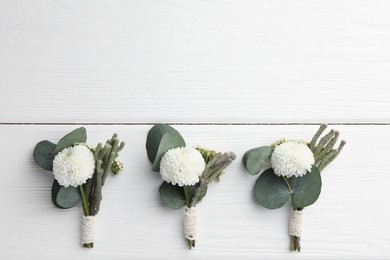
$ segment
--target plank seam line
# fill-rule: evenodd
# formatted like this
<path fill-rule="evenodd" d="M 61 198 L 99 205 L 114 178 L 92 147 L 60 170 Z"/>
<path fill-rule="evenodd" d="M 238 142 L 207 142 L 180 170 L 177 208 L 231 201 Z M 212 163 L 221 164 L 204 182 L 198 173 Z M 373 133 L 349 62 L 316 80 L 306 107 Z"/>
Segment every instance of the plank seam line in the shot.
<path fill-rule="evenodd" d="M 26 125 L 34 125 L 41 126 L 50 125 L 54 126 L 69 125 L 87 125 L 106 126 L 115 125 L 134 126 L 153 125 L 157 123 L 165 123 L 163 122 L 142 122 L 138 123 L 132 122 L 117 122 L 103 123 L 91 122 L 85 123 L 81 122 L 71 123 L 62 122 L 56 123 L 42 122 L 38 123 L 24 122 L 14 123 L 4 122 L 0 122 L 0 126 L 2 125 L 6 126 L 7 125 L 11 126 Z M 263 123 L 259 122 L 251 123 L 240 122 L 234 123 L 223 123 L 213 122 L 209 123 L 205 122 L 196 122 L 192 123 L 180 122 L 164 122 L 171 125 L 194 125 L 194 126 L 198 125 L 203 126 L 203 125 L 218 126 L 284 126 L 293 125 L 312 126 L 321 124 L 320 122 L 316 123 L 302 123 L 298 122 L 286 123 Z M 328 121 L 327 125 L 340 125 L 363 126 L 386 126 L 390 125 L 390 123 L 367 123 L 361 122 L 351 123 L 329 122 Z"/>

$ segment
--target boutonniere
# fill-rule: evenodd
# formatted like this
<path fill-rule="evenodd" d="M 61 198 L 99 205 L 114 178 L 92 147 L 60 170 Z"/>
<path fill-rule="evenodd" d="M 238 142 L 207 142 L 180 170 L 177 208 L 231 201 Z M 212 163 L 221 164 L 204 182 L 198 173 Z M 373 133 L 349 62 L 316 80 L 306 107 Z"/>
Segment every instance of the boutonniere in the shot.
<path fill-rule="evenodd" d="M 261 205 L 269 209 L 276 209 L 282 207 L 290 198 L 292 210 L 291 210 L 289 224 L 289 234 L 291 237 L 291 251 L 301 251 L 301 246 L 300 242 L 302 230 L 302 225 L 303 209 L 316 201 L 320 195 L 322 183 L 320 174 L 324 168 L 338 156 L 346 143 L 342 140 L 337 149 L 333 149 L 339 136 L 339 131 L 332 130 L 318 141 L 318 140 L 328 125 L 322 124 L 309 143 L 303 140 L 292 140 L 282 139 L 271 145 L 255 148 L 248 151 L 244 154 L 243 163 L 247 171 L 252 175 L 260 174 L 260 175 L 254 186 L 254 193 L 256 201 Z"/>
<path fill-rule="evenodd" d="M 56 144 L 46 140 L 39 142 L 34 149 L 33 156 L 36 163 L 45 170 L 52 171 L 54 176 L 54 180 L 51 191 L 52 201 L 57 208 L 66 209 L 73 207 L 81 202 L 83 211 L 82 222 L 82 233 L 81 242 L 84 247 L 93 248 L 95 229 L 95 217 L 99 211 L 102 198 L 102 188 L 109 173 L 118 174 L 123 168 L 123 164 L 117 159 L 119 151 L 123 150 L 125 143 L 118 139 L 116 134 L 103 145 L 100 142 L 94 149 L 86 144 L 87 136 L 85 128 L 81 127 L 67 134 Z"/>
<path fill-rule="evenodd" d="M 147 137 L 146 148 L 148 157 L 152 165 L 152 170 L 156 172 L 160 172 L 161 176 L 164 181 L 159 189 L 160 196 L 164 205 L 174 210 L 180 209 L 184 207 L 184 235 L 187 240 L 189 249 L 195 246 L 197 226 L 196 209 L 196 205 L 203 199 L 206 194 L 208 186 L 211 182 L 218 181 L 225 168 L 235 159 L 234 153 L 219 153 L 199 147 L 195 148 L 187 146 L 181 134 L 175 129 L 168 125 L 162 124 L 156 124 L 149 132 Z"/>

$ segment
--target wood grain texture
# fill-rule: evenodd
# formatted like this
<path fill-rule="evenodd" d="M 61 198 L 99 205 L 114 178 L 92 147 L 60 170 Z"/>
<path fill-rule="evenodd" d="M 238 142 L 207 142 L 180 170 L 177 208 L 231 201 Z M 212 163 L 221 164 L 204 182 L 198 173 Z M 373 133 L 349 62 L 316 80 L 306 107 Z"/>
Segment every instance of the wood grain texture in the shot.
<path fill-rule="evenodd" d="M 186 123 L 311 123 L 315 122 L 354 123 L 390 123 L 390 33 L 390 2 L 381 0 L 295 0 L 197 0 L 138 0 L 134 1 L 74 0 L 0 0 L 0 138 L 4 148 L 0 152 L 4 168 L 0 185 L 0 259 L 211 259 L 390 259 L 390 248 L 389 159 L 389 126 L 337 126 L 348 143 L 342 154 L 323 174 L 323 191 L 319 200 L 304 211 L 303 253 L 299 254 L 289 253 L 287 229 L 289 207 L 271 211 L 262 208 L 253 200 L 252 189 L 257 178 L 246 174 L 240 160 L 245 151 L 253 147 L 271 143 L 282 136 L 294 138 L 311 137 L 317 126 L 213 125 L 186 125 Z M 128 145 L 121 155 L 126 170 L 119 176 L 109 179 L 103 193 L 102 208 L 97 220 L 98 230 L 96 248 L 89 250 L 80 247 L 81 207 L 60 211 L 50 202 L 51 174 L 40 169 L 33 163 L 32 152 L 36 143 L 44 139 L 55 141 L 77 126 L 53 124 L 78 123 L 132 123 L 136 125 L 88 125 L 89 143 L 107 140 L 115 130 Z M 157 192 L 162 179 L 151 171 L 145 148 L 146 135 L 151 122 L 176 122 L 185 124 L 176 126 L 190 145 L 201 145 L 223 151 L 234 150 L 239 159 L 230 166 L 219 184 L 210 187 L 207 197 L 199 207 L 199 242 L 195 250 L 187 251 L 183 237 L 183 212 L 165 209 Z M 50 125 L 4 125 L 4 123 L 46 123 Z"/>
<path fill-rule="evenodd" d="M 390 50 L 390 2 L 381 0 L 310 1 L 306 0 L 242 0 L 192 1 L 186 0 L 138 1 L 18 0 L 0 0 L 0 122 L 157 122 L 329 122 L 390 122 Z"/>
<path fill-rule="evenodd" d="M 390 259 L 390 205 L 387 200 L 390 196 L 388 186 L 390 182 L 388 151 L 390 126 L 337 126 L 342 136 L 348 143 L 341 155 L 323 173 L 323 190 L 318 202 L 304 210 L 303 252 L 299 254 L 289 252 L 289 237 L 287 233 L 289 207 L 271 211 L 260 207 L 253 199 L 252 188 L 257 178 L 246 173 L 241 162 L 242 154 L 250 148 L 271 143 L 280 137 L 301 138 L 310 138 L 318 126 L 180 126 L 175 126 L 183 135 L 189 145 L 200 145 L 222 151 L 235 151 L 238 158 L 227 170 L 220 183 L 211 185 L 205 200 L 198 206 L 199 226 L 199 241 L 194 251 L 187 250 L 183 235 L 183 211 L 173 211 L 164 207 L 159 199 L 158 190 L 161 180 L 160 176 L 150 170 L 151 166 L 147 158 L 145 149 L 146 135 L 151 126 L 87 126 L 89 143 L 93 145 L 110 137 L 115 130 L 128 145 L 120 156 L 125 164 L 125 170 L 120 176 L 109 178 L 103 192 L 102 207 L 97 219 L 98 230 L 96 246 L 92 251 L 80 247 L 81 207 L 65 210 L 56 209 L 50 202 L 50 187 L 53 178 L 51 174 L 40 169 L 33 163 L 32 152 L 35 144 L 44 139 L 56 141 L 76 126 L 0 126 L 0 137 L 4 148 L 0 150 L 3 169 L 0 185 L 0 259 L 168 259 L 281 259 Z"/>

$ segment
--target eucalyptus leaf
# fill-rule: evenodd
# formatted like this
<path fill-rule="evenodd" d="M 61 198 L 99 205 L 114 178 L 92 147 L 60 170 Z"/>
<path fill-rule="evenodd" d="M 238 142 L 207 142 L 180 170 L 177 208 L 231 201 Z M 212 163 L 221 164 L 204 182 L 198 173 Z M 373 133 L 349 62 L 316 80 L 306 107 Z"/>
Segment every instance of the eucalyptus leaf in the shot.
<path fill-rule="evenodd" d="M 79 191 L 77 187 L 69 186 L 66 188 L 62 186 L 55 180 L 54 181 L 52 187 L 52 201 L 54 205 L 58 208 L 63 209 L 67 209 L 72 207 L 76 205 L 82 201 L 81 196 Z"/>
<path fill-rule="evenodd" d="M 81 128 L 78 128 L 69 133 L 59 140 L 59 141 L 53 152 L 53 155 L 55 155 L 59 153 L 60 151 L 64 149 L 72 146 L 76 143 L 85 143 L 87 139 L 86 129 L 83 127 L 79 127 Z"/>
<path fill-rule="evenodd" d="M 303 208 L 308 206 L 314 203 L 318 198 L 321 192 L 321 188 L 322 184 L 321 177 L 319 170 L 314 166 L 312 166 L 311 172 L 309 172 L 305 175 L 301 177 L 293 177 L 289 178 L 290 185 L 293 190 L 291 197 L 291 204 L 293 208 Z"/>
<path fill-rule="evenodd" d="M 57 145 L 49 141 L 45 140 L 40 142 L 35 146 L 33 153 L 33 157 L 35 162 L 43 169 L 51 171 L 53 168 L 53 162 L 54 158 L 53 151 Z"/>
<path fill-rule="evenodd" d="M 184 139 L 177 130 L 168 125 L 162 124 L 157 124 L 152 127 L 147 136 L 146 148 L 149 160 L 152 162 L 152 170 L 158 172 L 160 167 L 160 162 L 162 157 L 167 150 L 178 147 L 183 147 L 186 145 Z"/>
<path fill-rule="evenodd" d="M 159 189 L 160 196 L 163 203 L 168 207 L 174 210 L 177 210 L 185 206 L 186 204 L 183 187 L 177 186 L 178 185 L 173 185 L 164 181 L 161 185 Z"/>
<path fill-rule="evenodd" d="M 260 204 L 266 208 L 271 209 L 276 209 L 281 207 L 287 202 L 290 197 L 290 192 L 288 187 L 286 183 L 283 178 L 275 175 L 273 169 L 268 169 L 260 175 L 254 186 L 254 193 L 256 201 Z"/>
<path fill-rule="evenodd" d="M 249 174 L 254 175 L 261 173 L 270 168 L 271 163 L 270 160 L 273 150 L 271 147 L 267 146 L 264 146 L 260 147 L 249 150 L 244 154 L 243 159 L 243 163 L 245 167 Z"/>
<path fill-rule="evenodd" d="M 146 144 L 146 148 L 148 157 L 152 164 L 155 160 L 157 154 L 158 148 L 158 147 L 164 134 L 168 132 L 176 132 L 180 135 L 174 128 L 168 125 L 164 124 L 155 124 L 150 130 L 148 133 Z"/>

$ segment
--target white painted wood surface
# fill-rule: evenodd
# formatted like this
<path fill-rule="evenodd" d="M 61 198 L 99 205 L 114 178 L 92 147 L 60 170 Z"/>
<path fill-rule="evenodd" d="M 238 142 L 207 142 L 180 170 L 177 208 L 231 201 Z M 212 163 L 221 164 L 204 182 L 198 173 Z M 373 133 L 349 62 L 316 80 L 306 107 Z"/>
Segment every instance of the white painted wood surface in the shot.
<path fill-rule="evenodd" d="M 390 188 L 389 160 L 390 106 L 390 2 L 382 0 L 294 0 L 195 0 L 130 1 L 24 0 L 0 0 L 0 139 L 4 147 L 0 152 L 3 169 L 0 185 L 0 259 L 211 259 L 390 259 Z M 340 157 L 326 169 L 323 175 L 323 191 L 319 200 L 304 211 L 303 253 L 289 253 L 287 231 L 288 207 L 272 211 L 262 209 L 252 198 L 252 188 L 257 178 L 246 174 L 241 163 L 242 153 L 253 147 L 270 143 L 283 136 L 310 138 L 317 127 L 313 125 L 243 125 L 249 123 L 292 123 L 330 122 L 342 124 L 337 126 L 348 143 Z M 91 145 L 103 141 L 116 131 L 128 144 L 121 157 L 125 163 L 125 173 L 109 180 L 104 190 L 102 208 L 98 218 L 98 236 L 94 250 L 86 250 L 79 245 L 81 207 L 60 211 L 51 204 L 50 195 L 52 176 L 37 167 L 32 160 L 32 151 L 36 143 L 44 138 L 55 141 L 77 126 L 65 123 L 93 123 L 87 126 Z M 189 144 L 201 145 L 223 151 L 234 150 L 238 156 L 219 183 L 211 187 L 205 200 L 199 207 L 199 242 L 194 250 L 187 251 L 182 233 L 183 212 L 167 210 L 160 201 L 157 191 L 162 179 L 150 170 L 145 149 L 146 133 L 154 122 L 175 122 Z M 244 123 L 240 125 L 191 125 L 187 123 Z M 381 123 L 385 125 L 345 125 L 350 123 Z M 127 125 L 99 125 L 103 123 L 131 123 Z"/>
<path fill-rule="evenodd" d="M 183 211 L 173 211 L 164 207 L 159 199 L 158 188 L 162 181 L 159 175 L 151 171 L 144 147 L 146 135 L 151 126 L 87 126 L 90 145 L 109 137 L 115 129 L 121 138 L 127 142 L 127 147 L 120 155 L 125 164 L 125 171 L 119 176 L 110 178 L 104 189 L 102 207 L 98 217 L 98 234 L 94 250 L 83 249 L 79 244 L 80 238 L 81 207 L 65 210 L 55 209 L 50 200 L 51 174 L 38 168 L 32 160 L 32 151 L 36 143 L 43 139 L 56 141 L 66 132 L 72 130 L 76 126 L 0 126 L 3 148 L 0 152 L 3 170 L 0 186 L 1 223 L 0 228 L 0 259 L 108 259 L 211 259 L 338 259 L 390 259 L 390 210 L 388 185 L 390 181 L 388 151 L 390 144 L 387 126 L 337 126 L 348 143 L 340 157 L 323 172 L 323 190 L 318 202 L 304 210 L 303 253 L 290 253 L 287 229 L 289 207 L 272 211 L 264 209 L 255 202 L 252 195 L 252 188 L 257 178 L 246 173 L 240 161 L 244 152 L 254 146 L 268 144 L 283 136 L 294 138 L 309 138 L 318 126 L 175 126 L 183 135 L 189 145 L 203 145 L 223 151 L 234 150 L 239 158 L 230 166 L 218 184 L 211 185 L 205 200 L 198 206 L 199 226 L 199 240 L 196 248 L 189 252 L 183 238 Z"/>
<path fill-rule="evenodd" d="M 390 94 L 388 90 L 390 79 L 390 2 L 382 0 L 311 1 L 307 0 L 239 0 L 196 1 L 188 0 L 137 1 L 21 0 L 0 0 L 0 7 L 0 118 L 1 122 L 211 122 L 390 122 Z"/>

